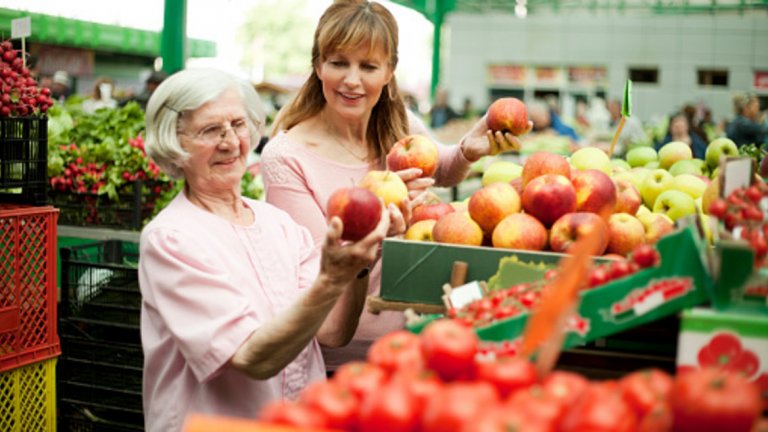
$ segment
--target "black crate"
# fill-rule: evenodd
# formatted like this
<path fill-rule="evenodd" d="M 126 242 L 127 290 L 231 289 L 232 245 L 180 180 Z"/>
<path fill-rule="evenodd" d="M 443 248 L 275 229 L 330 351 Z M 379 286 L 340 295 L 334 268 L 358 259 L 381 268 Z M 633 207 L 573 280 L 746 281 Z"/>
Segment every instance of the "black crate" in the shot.
<path fill-rule="evenodd" d="M 133 230 L 141 229 L 144 221 L 152 215 L 157 197 L 156 188 L 164 190 L 170 186 L 168 182 L 135 180 L 125 185 L 120 189 L 116 199 L 112 199 L 108 195 L 89 192 L 80 193 L 49 190 L 49 203 L 60 210 L 59 224 L 78 226 L 95 226 Z"/>
<path fill-rule="evenodd" d="M 48 180 L 47 170 L 48 162 L 48 142 L 47 117 L 19 117 L 17 118 L 0 118 L 0 202 L 7 202 L 37 205 L 45 205 Z"/>
<path fill-rule="evenodd" d="M 123 411 L 102 407 L 98 403 L 84 402 L 73 400 L 60 400 L 58 408 L 58 418 L 57 430 L 61 432 L 136 432 L 144 430 L 143 413 Z"/>

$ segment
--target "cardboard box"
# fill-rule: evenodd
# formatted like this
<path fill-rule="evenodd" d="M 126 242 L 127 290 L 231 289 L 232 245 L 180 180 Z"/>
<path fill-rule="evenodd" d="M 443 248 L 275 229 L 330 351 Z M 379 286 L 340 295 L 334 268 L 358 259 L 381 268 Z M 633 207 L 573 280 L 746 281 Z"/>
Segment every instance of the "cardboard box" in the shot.
<path fill-rule="evenodd" d="M 699 252 L 706 246 L 690 227 L 664 237 L 657 246 L 662 258 L 660 266 L 643 270 L 631 276 L 611 282 L 601 287 L 581 292 L 578 311 L 567 324 L 564 348 L 570 348 L 663 318 L 676 312 L 708 301 L 712 282 Z M 529 314 L 522 314 L 476 330 L 480 339 L 492 341 L 514 341 L 522 336 Z M 433 316 L 408 327 L 411 331 L 420 332 L 429 321 L 438 317 Z"/>
<path fill-rule="evenodd" d="M 744 374 L 761 387 L 763 398 L 764 409 L 768 409 L 768 316 L 731 311 L 726 312 L 702 308 L 694 308 L 683 313 L 678 343 L 677 366 L 679 373 L 687 369 L 705 367 L 719 367 Z"/>
<path fill-rule="evenodd" d="M 401 240 L 397 239 L 386 239 L 383 243 L 381 296 L 383 300 L 442 305 L 443 285 L 450 281 L 453 262 L 462 261 L 468 263 L 466 281 L 487 280 L 498 271 L 500 259 L 515 256 L 520 262 L 545 265 L 538 270 L 531 268 L 531 272 L 519 273 L 519 283 L 541 279 L 546 268 L 555 266 L 564 255 L 559 253 L 545 252 L 536 252 L 485 247 L 477 247 Z"/>

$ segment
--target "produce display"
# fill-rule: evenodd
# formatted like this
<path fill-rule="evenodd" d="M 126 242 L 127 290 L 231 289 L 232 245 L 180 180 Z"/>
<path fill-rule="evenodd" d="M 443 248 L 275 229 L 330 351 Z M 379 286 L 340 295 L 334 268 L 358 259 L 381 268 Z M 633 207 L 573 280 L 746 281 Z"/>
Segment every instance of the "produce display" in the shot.
<path fill-rule="evenodd" d="M 735 239 L 746 241 L 754 251 L 755 267 L 765 266 L 765 260 L 768 255 L 768 224 L 764 220 L 764 211 L 768 210 L 768 185 L 762 179 L 756 178 L 752 185 L 746 188 L 739 188 L 733 191 L 725 198 L 717 199 L 709 205 L 709 215 L 722 221 L 726 235 Z"/>
<path fill-rule="evenodd" d="M 0 117 L 19 117 L 44 115 L 53 104 L 50 94 L 50 89 L 38 87 L 36 80 L 30 76 L 29 68 L 24 66 L 23 54 L 21 50 L 15 50 L 10 40 L 3 40 L 0 44 Z"/>
<path fill-rule="evenodd" d="M 311 384 L 295 402 L 281 401 L 266 406 L 259 415 L 260 421 L 304 428 L 327 428 L 352 431 L 420 431 L 424 432 L 533 431 L 750 431 L 759 420 L 762 407 L 758 388 L 739 374 L 717 368 L 694 370 L 673 377 L 658 369 L 639 370 L 616 380 L 592 381 L 576 373 L 556 370 L 540 377 L 533 363 L 526 359 L 484 346 L 467 326 L 455 320 L 443 319 L 430 324 L 419 336 L 402 331 L 390 333 L 377 340 L 368 351 L 367 361 L 352 362 L 342 366 L 329 381 Z"/>

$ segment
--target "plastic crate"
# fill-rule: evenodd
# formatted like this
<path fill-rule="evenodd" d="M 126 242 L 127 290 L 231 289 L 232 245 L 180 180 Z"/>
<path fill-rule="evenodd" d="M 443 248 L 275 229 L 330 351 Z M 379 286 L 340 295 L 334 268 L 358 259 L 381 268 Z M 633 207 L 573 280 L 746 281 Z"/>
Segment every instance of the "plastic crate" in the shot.
<path fill-rule="evenodd" d="M 48 182 L 47 168 L 48 164 L 48 140 L 47 117 L 19 117 L 17 118 L 0 118 L 0 201 L 39 205 L 46 204 L 46 190 Z"/>
<path fill-rule="evenodd" d="M 142 228 L 144 220 L 148 219 L 153 213 L 155 200 L 159 195 L 159 191 L 171 186 L 169 182 L 146 181 L 136 180 L 123 186 L 119 192 L 117 200 L 111 199 L 108 195 L 89 192 L 80 193 L 57 191 L 50 191 L 49 196 L 50 204 L 60 209 L 61 213 L 59 223 L 63 225 L 84 226 L 97 226 L 133 230 L 138 230 Z"/>
<path fill-rule="evenodd" d="M 49 431 L 56 431 L 56 384 L 55 380 L 56 364 L 56 357 L 47 360 L 0 373 L 0 430 L 6 432 Z"/>
<path fill-rule="evenodd" d="M 56 248 L 57 244 L 57 222 L 58 210 L 51 207 L 37 207 L 0 204 L 0 372 L 49 358 L 60 353 L 59 339 L 57 332 Z"/>

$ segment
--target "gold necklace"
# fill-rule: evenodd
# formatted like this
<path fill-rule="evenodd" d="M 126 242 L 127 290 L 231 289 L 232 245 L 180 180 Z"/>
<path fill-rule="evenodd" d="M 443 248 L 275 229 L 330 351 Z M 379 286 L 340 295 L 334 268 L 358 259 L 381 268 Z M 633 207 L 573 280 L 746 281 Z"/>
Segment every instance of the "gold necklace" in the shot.
<path fill-rule="evenodd" d="M 358 155 L 354 152 L 342 142 L 339 138 L 340 134 L 336 133 L 336 129 L 325 117 L 324 112 L 321 115 L 321 120 L 325 125 L 326 131 L 333 141 L 337 143 L 347 152 L 355 158 L 366 163 L 368 154 L 367 148 L 366 150 L 366 154 L 362 157 Z"/>

